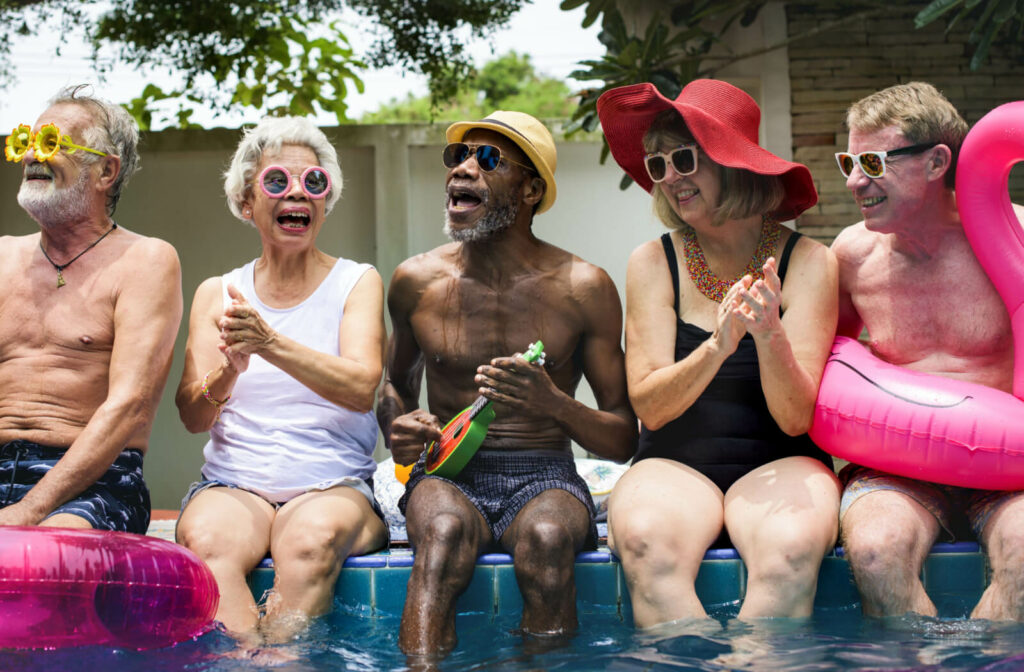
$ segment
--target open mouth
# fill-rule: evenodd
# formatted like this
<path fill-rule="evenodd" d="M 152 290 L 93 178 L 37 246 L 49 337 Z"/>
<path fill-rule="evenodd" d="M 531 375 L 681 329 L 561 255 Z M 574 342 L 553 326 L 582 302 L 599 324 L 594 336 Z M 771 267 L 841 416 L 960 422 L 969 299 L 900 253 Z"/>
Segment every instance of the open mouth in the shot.
<path fill-rule="evenodd" d="M 287 230 L 304 230 L 310 226 L 311 218 L 308 212 L 299 210 L 290 210 L 279 215 L 276 220 L 279 226 Z"/>
<path fill-rule="evenodd" d="M 859 206 L 864 209 L 873 207 L 880 204 L 886 200 L 884 196 L 874 197 L 862 198 L 859 202 Z"/>
<path fill-rule="evenodd" d="M 464 187 L 449 187 L 448 191 L 449 209 L 459 211 L 470 210 L 482 204 L 484 200 L 478 192 Z"/>

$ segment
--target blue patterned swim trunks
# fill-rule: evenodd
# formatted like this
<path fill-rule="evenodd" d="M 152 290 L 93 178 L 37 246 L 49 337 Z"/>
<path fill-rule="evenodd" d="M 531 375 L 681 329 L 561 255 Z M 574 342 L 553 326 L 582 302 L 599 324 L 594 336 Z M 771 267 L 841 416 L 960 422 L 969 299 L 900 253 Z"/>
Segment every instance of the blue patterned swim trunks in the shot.
<path fill-rule="evenodd" d="M 47 517 L 63 513 L 75 515 L 87 520 L 94 529 L 129 532 L 144 534 L 148 528 L 151 510 L 150 495 L 143 478 L 143 453 L 136 449 L 128 449 L 121 452 L 109 469 L 97 481 L 74 498 L 54 509 Z M 0 446 L 0 508 L 19 502 L 65 454 L 67 449 L 45 446 L 28 441 L 16 440 Z"/>

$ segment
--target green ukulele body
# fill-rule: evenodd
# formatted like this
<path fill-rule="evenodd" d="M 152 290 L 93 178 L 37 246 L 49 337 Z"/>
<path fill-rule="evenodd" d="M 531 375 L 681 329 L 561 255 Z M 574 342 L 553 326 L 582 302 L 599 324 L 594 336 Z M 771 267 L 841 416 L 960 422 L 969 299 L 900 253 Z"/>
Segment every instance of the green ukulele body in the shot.
<path fill-rule="evenodd" d="M 451 479 L 456 477 L 476 453 L 485 438 L 490 424 L 496 418 L 492 402 L 485 397 L 479 396 L 473 404 L 462 411 L 446 424 L 442 430 L 442 439 L 438 442 L 432 442 L 428 448 L 425 469 L 427 474 Z M 531 363 L 539 360 L 543 361 L 543 344 L 539 340 L 531 345 L 522 357 Z"/>

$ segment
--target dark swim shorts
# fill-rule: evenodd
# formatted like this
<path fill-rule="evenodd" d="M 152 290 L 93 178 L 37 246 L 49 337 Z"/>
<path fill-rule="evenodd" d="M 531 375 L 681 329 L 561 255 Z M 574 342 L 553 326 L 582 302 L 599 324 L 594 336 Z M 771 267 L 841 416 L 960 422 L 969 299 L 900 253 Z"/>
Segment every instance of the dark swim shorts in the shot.
<path fill-rule="evenodd" d="M 414 466 L 406 487 L 406 492 L 398 502 L 399 508 L 404 515 L 409 496 L 419 482 L 426 478 L 437 478 L 456 486 L 483 515 L 495 541 L 499 540 L 516 516 L 534 497 L 549 489 L 563 489 L 575 496 L 587 508 L 590 518 L 590 532 L 584 548 L 588 550 L 595 548 L 598 537 L 595 520 L 596 510 L 588 487 L 576 470 L 574 460 L 570 455 L 554 451 L 528 451 L 516 452 L 494 451 L 479 451 L 454 480 L 425 474 L 425 452 Z"/>
<path fill-rule="evenodd" d="M 50 513 L 48 517 L 62 513 L 72 514 L 87 520 L 94 529 L 129 532 L 143 534 L 148 530 L 151 508 L 149 491 L 143 479 L 143 453 L 136 449 L 123 450 L 108 471 L 94 484 Z M 0 445 L 0 508 L 20 501 L 64 455 L 67 449 L 44 446 L 33 442 L 17 440 Z"/>

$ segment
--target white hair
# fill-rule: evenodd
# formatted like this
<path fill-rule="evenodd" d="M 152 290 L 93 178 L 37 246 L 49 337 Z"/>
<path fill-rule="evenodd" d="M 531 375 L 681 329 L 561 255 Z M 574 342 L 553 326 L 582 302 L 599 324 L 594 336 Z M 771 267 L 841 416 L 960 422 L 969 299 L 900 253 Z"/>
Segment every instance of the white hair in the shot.
<path fill-rule="evenodd" d="M 135 120 L 123 107 L 83 92 L 90 87 L 86 83 L 65 87 L 47 103 L 50 107 L 68 104 L 79 106 L 87 110 L 96 125 L 83 130 L 83 142 L 89 147 L 120 158 L 120 171 L 106 195 L 106 208 L 108 216 L 112 216 L 115 210 L 123 189 L 132 175 L 140 169 L 140 160 L 138 151 L 139 131 Z M 97 162 L 103 157 L 87 152 L 81 152 L 75 155 L 84 164 Z"/>
<path fill-rule="evenodd" d="M 242 214 L 242 207 L 245 200 L 251 193 L 256 170 L 265 152 L 278 153 L 284 144 L 308 146 L 316 155 L 318 164 L 327 171 L 331 179 L 331 189 L 325 200 L 325 210 L 328 214 L 341 195 L 343 178 L 336 151 L 324 133 L 310 120 L 304 117 L 265 117 L 255 126 L 245 130 L 242 139 L 224 176 L 224 188 L 229 208 L 234 216 L 242 220 L 248 220 Z"/>

